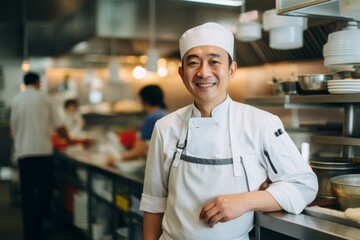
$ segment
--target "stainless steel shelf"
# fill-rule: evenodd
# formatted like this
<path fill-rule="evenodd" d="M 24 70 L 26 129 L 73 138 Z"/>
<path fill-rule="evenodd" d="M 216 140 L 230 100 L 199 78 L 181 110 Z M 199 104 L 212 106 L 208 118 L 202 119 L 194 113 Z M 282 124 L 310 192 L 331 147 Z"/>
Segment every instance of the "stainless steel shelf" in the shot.
<path fill-rule="evenodd" d="M 310 108 L 319 107 L 327 107 L 331 106 L 336 107 L 341 107 L 345 104 L 360 103 L 360 94 L 349 94 L 337 95 L 326 94 L 322 95 L 296 95 L 274 96 L 266 96 L 262 97 L 250 98 L 245 99 L 246 104 L 265 106 L 278 106 L 289 107 L 289 108 L 299 106 L 306 108 L 306 107 Z"/>
<path fill-rule="evenodd" d="M 314 135 L 312 136 L 311 137 L 311 142 L 323 144 L 341 145 L 352 146 L 360 146 L 360 138 L 356 138 L 337 136 L 324 136 Z"/>

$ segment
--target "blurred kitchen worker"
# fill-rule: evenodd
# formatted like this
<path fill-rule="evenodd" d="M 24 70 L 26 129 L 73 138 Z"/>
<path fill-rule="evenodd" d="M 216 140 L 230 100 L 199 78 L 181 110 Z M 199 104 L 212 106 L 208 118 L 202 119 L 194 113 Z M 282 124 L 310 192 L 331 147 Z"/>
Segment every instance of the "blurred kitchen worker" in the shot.
<path fill-rule="evenodd" d="M 25 91 L 18 94 L 14 97 L 11 108 L 11 127 L 15 145 L 15 151 L 18 162 L 20 181 L 23 224 L 24 239 L 29 240 L 40 240 L 44 239 L 43 227 L 45 219 L 50 213 L 50 209 L 52 169 L 52 155 L 53 151 L 51 139 L 51 135 L 55 128 L 58 134 L 69 142 L 71 142 L 66 129 L 63 124 L 58 112 L 48 97 L 44 93 L 40 91 L 40 78 L 38 74 L 30 72 L 24 75 Z"/>
<path fill-rule="evenodd" d="M 63 82 L 58 86 L 58 90 L 63 99 L 63 100 L 72 99 L 76 98 L 78 95 L 77 85 L 76 85 L 75 81 L 70 78 L 70 75 L 66 74 L 65 73 L 63 80 Z"/>
<path fill-rule="evenodd" d="M 79 111 L 78 101 L 75 99 L 69 99 L 65 101 L 64 106 L 64 122 L 67 129 L 72 136 L 74 136 L 79 135 L 79 134 L 83 128 L 85 122 L 83 118 L 81 113 Z"/>
<path fill-rule="evenodd" d="M 230 80 L 234 77 L 237 65 L 233 58 L 234 37 L 230 31 L 217 23 L 207 23 L 186 31 L 179 40 L 182 65 L 178 71 L 186 88 L 193 95 L 194 103 L 171 113 L 158 121 L 155 126 L 148 153 L 143 191 L 140 208 L 144 213 L 144 239 L 217 239 L 249 239 L 248 233 L 253 228 L 254 211 L 265 212 L 283 210 L 297 214 L 316 197 L 318 188 L 317 177 L 303 159 L 297 148 L 286 132 L 279 118 L 269 113 L 251 106 L 235 102 L 228 96 L 227 89 Z M 261 190 L 260 185 L 268 178 L 272 181 L 266 190 Z"/>
<path fill-rule="evenodd" d="M 139 91 L 139 95 L 141 99 L 143 110 L 147 115 L 144 120 L 141 130 L 140 135 L 136 140 L 134 146 L 130 150 L 122 152 L 116 156 L 109 160 L 108 164 L 111 165 L 116 161 L 126 160 L 133 159 L 146 156 L 148 148 L 148 143 L 151 137 L 152 132 L 155 124 L 157 120 L 158 120 L 167 114 L 166 106 L 164 102 L 164 96 L 163 92 L 159 86 L 151 84 L 144 87 Z"/>

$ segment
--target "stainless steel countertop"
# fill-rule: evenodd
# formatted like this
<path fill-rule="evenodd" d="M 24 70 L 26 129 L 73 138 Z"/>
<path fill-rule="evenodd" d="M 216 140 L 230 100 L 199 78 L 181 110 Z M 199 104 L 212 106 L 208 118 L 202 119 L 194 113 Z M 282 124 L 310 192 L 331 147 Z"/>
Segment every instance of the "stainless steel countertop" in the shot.
<path fill-rule="evenodd" d="M 298 239 L 309 240 L 313 239 L 320 240 L 350 239 L 355 240 L 360 240 L 360 229 L 353 227 L 349 226 L 302 214 L 297 215 L 284 212 L 285 211 L 276 212 L 264 213 L 256 212 L 255 216 L 256 240 L 263 239 L 259 234 L 258 228 L 262 227 L 287 235 Z"/>

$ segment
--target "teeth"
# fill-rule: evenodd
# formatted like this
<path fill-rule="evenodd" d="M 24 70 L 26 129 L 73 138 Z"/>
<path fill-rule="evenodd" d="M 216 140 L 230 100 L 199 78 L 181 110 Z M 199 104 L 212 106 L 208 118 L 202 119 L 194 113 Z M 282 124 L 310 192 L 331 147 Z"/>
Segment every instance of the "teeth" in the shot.
<path fill-rule="evenodd" d="M 213 83 L 198 83 L 197 85 L 200 87 L 210 87 L 214 85 Z"/>

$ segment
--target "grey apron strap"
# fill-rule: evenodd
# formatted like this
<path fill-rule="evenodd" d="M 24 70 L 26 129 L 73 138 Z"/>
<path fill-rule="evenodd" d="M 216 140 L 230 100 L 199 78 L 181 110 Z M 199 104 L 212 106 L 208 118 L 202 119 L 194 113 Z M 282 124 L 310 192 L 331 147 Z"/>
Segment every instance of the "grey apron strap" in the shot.
<path fill-rule="evenodd" d="M 192 109 L 190 107 L 183 122 L 183 123 L 181 131 L 180 138 L 177 143 L 176 148 L 176 152 L 175 152 L 172 166 L 175 167 L 177 167 L 180 161 L 180 156 L 181 158 L 182 153 L 186 147 L 187 143 L 188 124 L 189 120 L 191 117 L 192 113 Z"/>
<path fill-rule="evenodd" d="M 235 135 L 238 133 L 237 128 L 235 125 L 236 120 L 234 116 L 234 104 L 232 100 L 230 100 L 229 115 L 228 121 L 229 121 L 230 142 L 231 152 L 232 152 L 233 168 L 233 172 L 235 177 L 237 177 L 241 175 L 242 169 L 241 161 L 240 148 L 239 149 L 240 143 L 239 141 L 240 137 Z"/>

